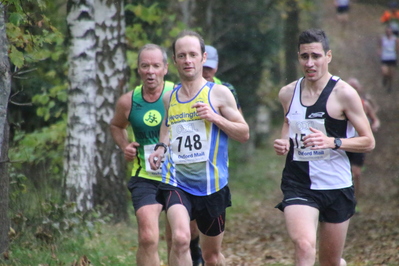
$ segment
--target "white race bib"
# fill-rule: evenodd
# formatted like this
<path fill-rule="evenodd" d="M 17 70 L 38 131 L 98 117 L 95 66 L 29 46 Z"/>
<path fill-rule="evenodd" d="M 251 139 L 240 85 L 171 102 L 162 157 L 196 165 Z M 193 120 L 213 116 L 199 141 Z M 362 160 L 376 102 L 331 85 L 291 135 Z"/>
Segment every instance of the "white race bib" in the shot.
<path fill-rule="evenodd" d="M 160 168 L 156 170 L 152 170 L 148 159 L 149 159 L 150 154 L 154 152 L 155 144 L 144 145 L 144 153 L 146 172 L 150 173 L 154 175 L 158 175 L 160 176 L 162 172 L 162 169 Z"/>
<path fill-rule="evenodd" d="M 170 148 L 171 146 L 171 154 L 173 161 L 177 164 L 184 164 L 191 163 L 202 162 L 207 160 L 209 156 L 209 143 L 207 137 L 205 124 L 204 120 L 194 120 L 196 121 L 182 122 L 171 125 L 171 130 L 172 134 Z"/>
<path fill-rule="evenodd" d="M 293 157 L 294 161 L 302 161 L 325 160 L 330 159 L 330 149 L 312 150 L 308 147 L 305 147 L 303 143 L 303 138 L 307 135 L 312 133 L 309 128 L 311 127 L 320 131 L 326 134 L 325 124 L 324 123 L 325 119 L 312 119 L 310 120 L 298 120 L 290 121 L 290 137 L 294 143 Z"/>

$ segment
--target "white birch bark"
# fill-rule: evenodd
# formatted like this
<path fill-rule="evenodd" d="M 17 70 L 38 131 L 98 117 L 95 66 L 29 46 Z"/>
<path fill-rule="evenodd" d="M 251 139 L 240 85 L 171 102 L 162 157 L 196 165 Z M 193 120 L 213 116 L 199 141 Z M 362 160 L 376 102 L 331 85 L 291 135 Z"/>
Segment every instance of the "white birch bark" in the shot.
<path fill-rule="evenodd" d="M 8 53 L 8 43 L 5 26 L 5 6 L 0 2 L 0 255 L 4 253 L 8 248 L 9 241 L 8 240 L 8 234 L 10 226 L 7 211 L 8 213 L 9 199 L 9 180 L 7 162 L 8 164 L 8 153 L 9 131 L 7 117 L 8 103 L 11 90 L 11 82 L 10 67 Z"/>
<path fill-rule="evenodd" d="M 67 17 L 68 28 L 71 34 L 71 42 L 68 61 L 69 63 L 69 85 L 68 108 L 67 135 L 65 147 L 64 169 L 66 177 L 66 192 L 69 200 L 76 202 L 78 209 L 82 211 L 92 209 L 93 205 L 93 185 L 96 181 L 95 155 L 96 151 L 95 144 L 96 136 L 95 132 L 96 128 L 96 118 L 95 99 L 97 87 L 96 82 L 96 63 L 95 59 L 96 47 L 94 12 L 94 0 L 69 0 L 69 4 L 70 8 Z"/>
<path fill-rule="evenodd" d="M 115 105 L 118 98 L 125 92 L 125 88 L 128 68 L 127 64 L 125 48 L 125 27 L 123 1 L 121 0 L 110 1 L 104 0 L 95 0 L 95 11 L 96 33 L 98 44 L 96 57 L 97 67 L 97 76 L 98 88 L 96 100 L 97 118 L 96 138 L 97 144 L 97 158 L 96 162 L 97 172 L 97 183 L 95 191 L 95 203 L 107 206 L 109 212 L 114 214 L 117 220 L 123 220 L 127 214 L 126 209 L 127 203 L 125 193 L 127 192 L 125 184 L 126 170 L 126 165 L 122 154 L 115 144 L 110 133 L 109 128 L 110 121 L 114 114 Z"/>

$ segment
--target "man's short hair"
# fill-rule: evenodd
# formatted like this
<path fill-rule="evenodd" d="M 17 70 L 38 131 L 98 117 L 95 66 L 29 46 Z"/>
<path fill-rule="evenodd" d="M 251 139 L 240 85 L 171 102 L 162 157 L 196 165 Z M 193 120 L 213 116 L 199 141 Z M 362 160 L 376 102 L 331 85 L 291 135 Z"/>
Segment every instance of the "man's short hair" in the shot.
<path fill-rule="evenodd" d="M 150 43 L 145 45 L 141 48 L 140 49 L 138 53 L 137 62 L 137 66 L 139 66 L 140 62 L 140 57 L 142 52 L 146 50 L 155 50 L 157 49 L 161 51 L 163 58 L 163 63 L 166 65 L 168 63 L 167 59 L 167 55 L 166 50 L 162 47 L 158 45 Z"/>
<path fill-rule="evenodd" d="M 323 49 L 325 53 L 329 51 L 330 50 L 329 45 L 328 39 L 324 31 L 320 29 L 309 29 L 302 32 L 299 37 L 298 46 L 298 52 L 301 44 L 308 44 L 317 42 L 322 44 Z"/>
<path fill-rule="evenodd" d="M 204 54 L 205 50 L 205 43 L 201 35 L 198 33 L 194 31 L 190 30 L 182 30 L 178 35 L 172 45 L 172 48 L 173 56 L 175 56 L 175 45 L 178 39 L 182 38 L 186 36 L 192 36 L 198 38 L 200 45 L 202 54 Z"/>

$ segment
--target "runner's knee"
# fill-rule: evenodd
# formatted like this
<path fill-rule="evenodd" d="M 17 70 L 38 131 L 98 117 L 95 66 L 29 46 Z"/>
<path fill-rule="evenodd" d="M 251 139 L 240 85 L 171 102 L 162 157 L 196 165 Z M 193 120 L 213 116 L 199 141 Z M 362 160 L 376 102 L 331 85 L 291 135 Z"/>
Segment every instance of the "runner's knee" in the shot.
<path fill-rule="evenodd" d="M 307 239 L 298 239 L 293 241 L 295 245 L 297 251 L 308 256 L 311 255 L 316 255 L 316 243 L 312 242 L 314 241 L 310 241 Z"/>
<path fill-rule="evenodd" d="M 172 246 L 176 249 L 180 250 L 184 250 L 189 249 L 191 239 L 190 232 L 181 231 L 177 231 L 173 234 L 172 239 Z"/>
<path fill-rule="evenodd" d="M 158 244 L 158 233 L 154 232 L 151 230 L 140 230 L 139 235 L 139 245 L 143 246 L 148 248 L 152 246 L 157 248 Z"/>

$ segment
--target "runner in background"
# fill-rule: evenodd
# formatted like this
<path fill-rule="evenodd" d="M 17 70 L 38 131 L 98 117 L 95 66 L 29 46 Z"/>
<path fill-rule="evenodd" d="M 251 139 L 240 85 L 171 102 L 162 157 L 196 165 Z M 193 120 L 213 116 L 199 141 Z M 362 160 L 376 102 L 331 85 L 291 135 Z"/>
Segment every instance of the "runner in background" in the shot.
<path fill-rule="evenodd" d="M 392 31 L 395 36 L 398 36 L 399 32 L 399 12 L 398 8 L 399 6 L 397 1 L 392 1 L 388 3 L 388 9 L 384 11 L 381 17 L 380 18 L 381 23 L 383 23 L 383 24 L 391 27 Z"/>
<path fill-rule="evenodd" d="M 352 86 L 358 93 L 361 98 L 363 105 L 364 110 L 369 121 L 373 132 L 377 132 L 380 127 L 380 120 L 377 115 L 378 108 L 376 104 L 369 95 L 367 95 L 363 87 L 357 78 L 352 77 L 347 80 L 348 84 Z M 364 153 L 357 153 L 347 152 L 351 164 L 351 168 L 353 179 L 355 191 L 355 195 L 358 203 L 360 197 L 361 189 L 361 177 L 366 154 Z M 356 212 L 360 212 L 360 209 L 357 205 Z"/>
<path fill-rule="evenodd" d="M 381 63 L 382 83 L 383 87 L 388 93 L 392 91 L 393 79 L 395 72 L 397 64 L 397 60 L 399 52 L 399 39 L 393 34 L 391 26 L 386 26 L 384 35 L 380 37 L 378 45 L 378 49 L 377 51 L 380 58 Z"/>
<path fill-rule="evenodd" d="M 349 21 L 350 0 L 334 0 L 334 2 L 336 9 L 337 20 L 343 24 L 346 25 Z"/>
<path fill-rule="evenodd" d="M 212 46 L 206 44 L 205 49 L 207 53 L 207 59 L 203 66 L 203 77 L 208 81 L 213 82 L 217 84 L 221 84 L 229 88 L 230 90 L 233 94 L 237 104 L 237 108 L 242 112 L 240 104 L 238 98 L 237 93 L 233 85 L 227 82 L 224 82 L 219 79 L 215 76 L 218 70 L 218 63 L 219 61 L 218 52 L 216 48 Z"/>

